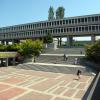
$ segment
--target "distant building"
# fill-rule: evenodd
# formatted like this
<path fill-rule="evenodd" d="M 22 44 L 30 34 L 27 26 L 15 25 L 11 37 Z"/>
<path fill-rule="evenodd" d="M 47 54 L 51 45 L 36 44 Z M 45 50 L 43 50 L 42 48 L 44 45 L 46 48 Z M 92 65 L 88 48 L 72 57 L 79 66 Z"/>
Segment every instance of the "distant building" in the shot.
<path fill-rule="evenodd" d="M 73 41 L 73 37 L 82 36 L 80 37 L 85 36 L 91 36 L 91 41 L 95 42 L 95 36 L 100 35 L 100 14 L 91 14 L 93 15 L 78 16 L 74 17 L 70 17 L 62 19 L 58 19 L 57 21 L 57 19 L 49 21 L 47 20 L 48 21 L 43 21 L 30 23 L 17 25 L 5 27 L 0 28 L 0 39 L 1 43 L 5 43 L 6 44 L 10 41 L 15 42 L 19 42 L 19 40 L 21 40 L 29 38 L 35 39 L 38 38 L 43 38 L 47 33 L 51 33 L 53 36 L 54 37 L 58 38 L 58 42 L 59 46 L 61 43 L 61 39 L 62 37 L 66 37 L 70 45 L 71 45 Z"/>

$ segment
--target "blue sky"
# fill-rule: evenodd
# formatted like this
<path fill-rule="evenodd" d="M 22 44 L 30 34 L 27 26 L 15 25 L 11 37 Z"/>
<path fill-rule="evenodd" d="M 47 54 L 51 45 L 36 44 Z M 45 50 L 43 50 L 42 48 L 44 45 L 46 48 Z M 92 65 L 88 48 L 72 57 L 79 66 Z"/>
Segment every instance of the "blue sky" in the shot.
<path fill-rule="evenodd" d="M 31 22 L 35 22 L 45 20 L 47 20 L 48 16 L 48 10 L 50 6 L 53 6 L 56 12 L 57 7 L 62 6 L 65 8 L 65 17 L 76 16 L 92 14 L 95 14 L 100 13 L 100 0 L 0 0 L 0 27 L 7 26 L 9 26 L 19 24 L 27 23 Z"/>
<path fill-rule="evenodd" d="M 23 23 L 34 22 L 43 20 L 47 20 L 48 16 L 48 10 L 50 6 L 53 6 L 55 10 L 56 10 L 58 6 L 63 6 L 65 9 L 65 17 L 71 16 L 75 16 L 84 15 L 100 13 L 100 0 L 0 0 L 0 27 L 5 26 L 14 25 Z"/>

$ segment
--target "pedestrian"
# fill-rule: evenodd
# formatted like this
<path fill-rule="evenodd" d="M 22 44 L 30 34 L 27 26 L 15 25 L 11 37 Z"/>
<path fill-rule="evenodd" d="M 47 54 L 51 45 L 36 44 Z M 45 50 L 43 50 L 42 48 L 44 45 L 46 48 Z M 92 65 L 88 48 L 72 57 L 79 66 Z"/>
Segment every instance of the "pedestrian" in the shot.
<path fill-rule="evenodd" d="M 77 73 L 78 81 L 80 79 L 81 71 L 82 70 L 78 70 Z"/>
<path fill-rule="evenodd" d="M 64 54 L 64 57 L 63 55 L 64 58 L 64 62 L 66 59 L 66 54 Z"/>
<path fill-rule="evenodd" d="M 80 51 L 80 54 L 82 54 L 82 51 Z"/>
<path fill-rule="evenodd" d="M 78 62 L 78 58 L 75 58 L 74 64 L 76 65 Z"/>
<path fill-rule="evenodd" d="M 66 61 L 67 61 L 68 58 L 67 54 L 65 57 Z"/>

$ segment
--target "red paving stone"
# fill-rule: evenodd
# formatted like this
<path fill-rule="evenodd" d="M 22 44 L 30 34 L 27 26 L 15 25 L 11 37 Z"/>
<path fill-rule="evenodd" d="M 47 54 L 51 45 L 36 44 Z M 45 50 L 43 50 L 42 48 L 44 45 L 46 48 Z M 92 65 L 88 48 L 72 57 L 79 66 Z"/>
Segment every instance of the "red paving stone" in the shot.
<path fill-rule="evenodd" d="M 60 86 L 64 86 L 68 84 L 69 82 L 68 81 L 64 81 L 64 82 L 60 84 Z"/>
<path fill-rule="evenodd" d="M 24 89 L 16 88 L 11 88 L 13 89 L 9 89 L 5 91 L 1 92 L 0 93 L 0 100 L 8 100 L 15 96 L 16 96 L 26 91 Z"/>
<path fill-rule="evenodd" d="M 30 87 L 32 89 L 41 90 L 39 91 L 44 91 L 50 88 L 58 83 L 59 83 L 59 81 L 54 79 L 47 79 L 47 80 L 39 83 Z"/>
<path fill-rule="evenodd" d="M 19 79 L 15 77 L 11 77 L 2 81 L 4 82 L 14 84 L 19 83 L 25 81 L 23 79 Z"/>
<path fill-rule="evenodd" d="M 30 92 L 32 93 L 29 93 L 21 97 L 20 97 L 17 99 L 15 100 L 49 100 L 53 97 L 50 95 L 45 94 L 34 92 Z"/>
<path fill-rule="evenodd" d="M 67 89 L 64 87 L 60 87 L 55 91 L 52 93 L 56 94 L 60 94 L 65 90 Z"/>
<path fill-rule="evenodd" d="M 73 82 L 71 83 L 66 87 L 74 88 L 77 84 L 77 82 Z"/>
<path fill-rule="evenodd" d="M 75 89 L 71 89 L 67 90 L 64 94 L 64 96 L 72 97 L 73 95 L 76 91 Z"/>
<path fill-rule="evenodd" d="M 9 100 L 13 98 L 14 97 L 18 100 L 49 100 L 53 98 L 53 100 L 77 100 L 75 99 L 81 100 L 81 99 L 84 94 L 86 87 L 85 89 L 85 85 L 87 87 L 90 83 L 91 82 L 90 80 L 91 76 L 81 76 L 81 79 L 77 81 L 75 81 L 76 75 L 68 74 L 61 74 L 48 72 L 36 71 L 23 70 L 19 69 L 14 69 L 8 68 L 4 71 L 5 73 L 9 72 L 9 73 L 13 71 L 14 75 L 10 75 L 12 76 L 10 78 L 4 77 L 0 80 L 0 82 L 4 82 L 4 84 L 2 83 L 0 83 L 0 100 Z M 31 76 L 35 77 L 35 79 L 41 78 L 42 79 L 38 81 L 34 81 L 34 78 L 30 79 L 28 78 L 33 77 Z M 23 83 L 23 85 L 20 85 L 16 83 Z M 30 89 L 32 92 L 29 93 Z M 5 85 L 8 83 L 9 83 L 9 85 Z M 27 87 L 27 89 L 23 89 L 26 87 Z M 77 93 L 74 92 L 78 91 L 77 92 Z M 47 92 L 50 91 L 52 92 Z M 22 98 L 21 96 L 22 93 Z M 42 90 L 42 94 L 41 92 Z M 30 76 L 27 76 L 28 75 Z M 92 78 L 93 80 L 93 77 Z M 48 90 L 49 89 L 51 90 Z M 83 89 L 85 90 L 82 90 Z M 2 91 L 3 90 L 5 91 Z M 23 94 L 24 93 L 26 94 Z M 17 97 L 18 96 L 20 97 Z"/>
<path fill-rule="evenodd" d="M 68 99 L 63 98 L 57 97 L 53 100 L 70 100 Z"/>
<path fill-rule="evenodd" d="M 75 98 L 82 98 L 85 92 L 84 90 L 79 90 L 77 94 L 76 93 Z"/>
<path fill-rule="evenodd" d="M 10 88 L 11 86 L 3 84 L 0 83 L 0 91 Z"/>
<path fill-rule="evenodd" d="M 85 89 L 86 83 L 81 83 L 75 88 L 81 89 Z"/>

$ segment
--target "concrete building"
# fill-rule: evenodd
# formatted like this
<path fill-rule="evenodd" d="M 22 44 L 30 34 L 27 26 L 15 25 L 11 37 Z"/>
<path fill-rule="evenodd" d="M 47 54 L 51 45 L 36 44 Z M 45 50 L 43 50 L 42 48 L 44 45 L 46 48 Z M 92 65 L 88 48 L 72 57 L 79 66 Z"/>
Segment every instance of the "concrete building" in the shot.
<path fill-rule="evenodd" d="M 15 42 L 19 42 L 19 40 L 31 38 L 34 39 L 39 38 L 43 38 L 47 33 L 51 33 L 53 36 L 53 37 L 58 39 L 58 45 L 61 45 L 62 37 L 66 37 L 68 41 L 69 45 L 72 45 L 73 39 L 73 37 L 76 37 L 91 36 L 91 41 L 94 42 L 95 40 L 95 36 L 96 36 L 100 35 L 100 14 L 91 14 L 93 15 L 78 16 L 74 17 L 70 17 L 62 19 L 56 20 L 57 19 L 50 21 L 43 21 L 30 23 L 17 25 L 5 27 L 0 28 L 0 40 L 2 44 L 8 44 L 9 41 Z"/>

